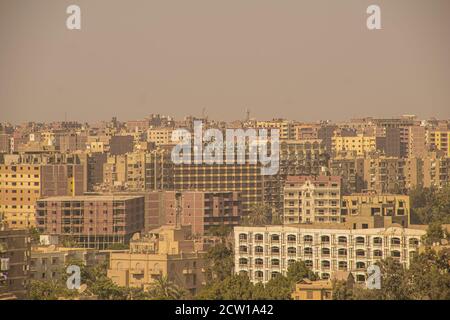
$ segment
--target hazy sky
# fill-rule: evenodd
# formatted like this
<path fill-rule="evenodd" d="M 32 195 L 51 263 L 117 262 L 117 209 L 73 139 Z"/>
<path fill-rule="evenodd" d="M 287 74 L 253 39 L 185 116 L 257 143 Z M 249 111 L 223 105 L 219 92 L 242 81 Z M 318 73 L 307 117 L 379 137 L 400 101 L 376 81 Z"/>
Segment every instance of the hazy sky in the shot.
<path fill-rule="evenodd" d="M 403 114 L 415 114 L 421 117 L 450 118 L 450 0 L 69 0 L 0 0 L 0 122 L 43 121 L 63 120 L 66 113 L 68 120 L 95 121 L 116 116 L 121 120 L 141 119 L 151 113 L 162 113 L 180 118 L 187 114 L 200 115 L 204 107 L 210 118 L 222 120 L 243 119 L 245 107 L 251 109 L 251 116 L 263 119 L 282 117 L 306 121 L 324 119 L 338 120 L 367 116 L 390 117 Z M 366 27 L 366 8 L 371 4 L 379 4 L 382 10 L 382 31 L 369 31 Z M 71 4 L 80 5 L 82 12 L 82 31 L 66 30 L 66 7 Z"/>

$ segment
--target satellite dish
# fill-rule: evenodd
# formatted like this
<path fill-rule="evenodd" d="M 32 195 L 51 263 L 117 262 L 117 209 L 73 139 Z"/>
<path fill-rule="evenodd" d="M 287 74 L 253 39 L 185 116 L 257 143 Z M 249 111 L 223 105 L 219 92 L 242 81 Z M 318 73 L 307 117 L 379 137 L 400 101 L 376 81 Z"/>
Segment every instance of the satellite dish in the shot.
<path fill-rule="evenodd" d="M 87 286 L 86 284 L 82 284 L 78 290 L 78 293 L 82 294 L 83 293 L 87 290 Z"/>

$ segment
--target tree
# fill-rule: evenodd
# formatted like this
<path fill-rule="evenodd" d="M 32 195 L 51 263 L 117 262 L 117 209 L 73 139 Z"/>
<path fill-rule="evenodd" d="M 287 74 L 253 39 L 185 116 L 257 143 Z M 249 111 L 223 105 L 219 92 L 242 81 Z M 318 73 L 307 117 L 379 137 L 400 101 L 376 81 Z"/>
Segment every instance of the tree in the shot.
<path fill-rule="evenodd" d="M 272 300 L 290 300 L 295 284 L 296 283 L 291 282 L 286 276 L 278 275 L 268 281 L 265 286 L 265 292 L 267 299 Z"/>
<path fill-rule="evenodd" d="M 257 203 L 259 204 L 256 204 L 251 207 L 250 214 L 246 217 L 245 218 L 244 224 L 254 226 L 261 226 L 269 224 L 270 221 L 271 223 L 272 217 L 272 208 L 266 204 L 261 203 Z"/>
<path fill-rule="evenodd" d="M 31 227 L 33 228 L 30 228 L 29 232 L 32 244 L 39 244 L 40 240 L 40 234 L 39 230 L 35 227 Z"/>
<path fill-rule="evenodd" d="M 411 207 L 411 222 L 418 224 L 427 224 L 435 222 L 446 223 L 450 223 L 450 184 L 440 189 L 419 187 L 412 190 L 409 192 Z"/>
<path fill-rule="evenodd" d="M 450 267 L 449 263 L 450 259 L 450 250 L 443 250 L 437 253 L 433 250 L 427 249 L 425 252 L 420 254 L 414 258 L 408 271 L 408 277 L 411 288 L 411 298 L 419 300 L 450 300 Z"/>
<path fill-rule="evenodd" d="M 222 225 L 217 226 L 213 226 L 207 230 L 206 234 L 208 235 L 222 238 L 222 242 L 225 242 L 225 239 L 229 236 L 232 231 L 232 227 L 227 225 L 222 224 Z"/>
<path fill-rule="evenodd" d="M 60 297 L 68 293 L 64 288 L 60 282 L 56 281 L 45 281 L 33 280 L 29 282 L 27 287 L 28 291 L 28 298 L 32 300 L 56 300 Z"/>
<path fill-rule="evenodd" d="M 159 276 L 155 281 L 150 284 L 149 293 L 152 298 L 158 300 L 177 300 L 181 299 L 188 294 L 181 288 L 171 281 L 169 280 L 167 276 Z"/>
<path fill-rule="evenodd" d="M 424 239 L 425 244 L 430 246 L 434 243 L 440 243 L 442 239 L 446 238 L 446 233 L 443 228 L 442 224 L 439 222 L 433 222 L 428 225 L 426 236 L 425 234 Z"/>
<path fill-rule="evenodd" d="M 309 269 L 303 261 L 296 261 L 288 267 L 287 274 L 287 278 L 290 282 L 294 284 L 294 285 L 300 281 L 306 278 L 310 280 L 317 280 L 317 276 L 314 272 Z"/>
<path fill-rule="evenodd" d="M 251 300 L 253 297 L 253 285 L 246 274 L 235 274 L 228 277 L 221 281 L 217 281 L 203 288 L 201 292 L 197 295 L 197 299 L 206 300 Z"/>
<path fill-rule="evenodd" d="M 212 281 L 214 280 L 221 281 L 232 274 L 234 265 L 233 255 L 233 251 L 225 244 L 221 243 L 214 246 L 209 249 L 206 255 L 206 265 L 207 263 L 206 271 L 206 275 L 207 281 Z"/>

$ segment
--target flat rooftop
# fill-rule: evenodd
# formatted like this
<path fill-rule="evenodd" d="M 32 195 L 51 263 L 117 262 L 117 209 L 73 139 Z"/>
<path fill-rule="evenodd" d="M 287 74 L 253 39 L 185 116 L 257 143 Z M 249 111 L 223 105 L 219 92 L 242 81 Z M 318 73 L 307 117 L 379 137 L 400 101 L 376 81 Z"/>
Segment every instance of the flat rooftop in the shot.
<path fill-rule="evenodd" d="M 134 196 L 128 195 L 92 195 L 86 196 L 82 195 L 84 196 L 58 196 L 50 197 L 38 200 L 39 201 L 51 201 L 55 202 L 64 201 L 83 201 L 87 202 L 89 201 L 93 202 L 104 201 L 123 201 L 135 199 L 140 198 L 145 198 L 142 196 L 138 195 Z"/>

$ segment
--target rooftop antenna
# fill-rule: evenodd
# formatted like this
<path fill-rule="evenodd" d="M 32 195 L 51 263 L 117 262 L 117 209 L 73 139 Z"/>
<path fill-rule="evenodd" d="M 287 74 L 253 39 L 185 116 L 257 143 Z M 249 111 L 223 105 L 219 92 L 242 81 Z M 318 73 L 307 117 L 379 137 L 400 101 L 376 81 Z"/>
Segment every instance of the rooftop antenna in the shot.
<path fill-rule="evenodd" d="M 206 115 L 206 109 L 204 106 L 202 109 L 202 119 L 206 120 L 207 116 Z"/>
<path fill-rule="evenodd" d="M 246 117 L 245 120 L 247 123 L 250 119 L 250 111 L 247 107 L 245 110 Z"/>

